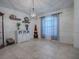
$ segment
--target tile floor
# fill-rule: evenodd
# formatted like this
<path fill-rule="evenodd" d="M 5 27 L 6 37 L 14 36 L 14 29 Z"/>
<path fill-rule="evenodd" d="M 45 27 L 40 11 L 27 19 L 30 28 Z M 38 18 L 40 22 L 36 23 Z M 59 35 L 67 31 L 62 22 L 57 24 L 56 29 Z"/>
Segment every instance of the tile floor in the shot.
<path fill-rule="evenodd" d="M 0 50 L 0 59 L 79 59 L 79 49 L 73 48 L 73 46 L 71 45 L 59 43 L 55 41 L 40 40 L 37 39 L 36 41 L 34 38 L 34 40 L 21 43 L 9 46 L 4 48 Z"/>

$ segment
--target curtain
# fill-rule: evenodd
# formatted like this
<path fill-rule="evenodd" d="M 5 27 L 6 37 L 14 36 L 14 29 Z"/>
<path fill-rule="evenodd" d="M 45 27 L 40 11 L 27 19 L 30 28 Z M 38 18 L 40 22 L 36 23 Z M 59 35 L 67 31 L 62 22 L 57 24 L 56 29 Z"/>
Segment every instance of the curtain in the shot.
<path fill-rule="evenodd" d="M 59 14 L 55 14 L 53 15 L 41 17 L 41 36 L 42 38 L 46 38 L 50 37 L 52 39 L 57 40 L 59 36 Z"/>

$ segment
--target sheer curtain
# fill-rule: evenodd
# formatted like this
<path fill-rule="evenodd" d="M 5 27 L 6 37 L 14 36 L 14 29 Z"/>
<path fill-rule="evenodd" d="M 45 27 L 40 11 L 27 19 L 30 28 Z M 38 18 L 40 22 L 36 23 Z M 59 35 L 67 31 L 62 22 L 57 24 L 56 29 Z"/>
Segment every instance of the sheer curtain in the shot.
<path fill-rule="evenodd" d="M 49 37 L 54 40 L 57 40 L 59 36 L 59 14 L 55 14 L 53 15 L 41 17 L 41 34 L 42 38 L 49 38 Z"/>

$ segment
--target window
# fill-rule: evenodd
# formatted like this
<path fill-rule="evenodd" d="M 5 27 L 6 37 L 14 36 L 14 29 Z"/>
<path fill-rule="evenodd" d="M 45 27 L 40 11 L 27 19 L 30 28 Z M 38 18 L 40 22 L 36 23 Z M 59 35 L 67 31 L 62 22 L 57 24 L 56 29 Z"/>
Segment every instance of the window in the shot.
<path fill-rule="evenodd" d="M 41 33 L 43 38 L 47 37 L 51 37 L 53 39 L 57 39 L 58 37 L 58 22 L 59 18 L 58 14 L 56 14 L 54 15 L 41 17 Z"/>

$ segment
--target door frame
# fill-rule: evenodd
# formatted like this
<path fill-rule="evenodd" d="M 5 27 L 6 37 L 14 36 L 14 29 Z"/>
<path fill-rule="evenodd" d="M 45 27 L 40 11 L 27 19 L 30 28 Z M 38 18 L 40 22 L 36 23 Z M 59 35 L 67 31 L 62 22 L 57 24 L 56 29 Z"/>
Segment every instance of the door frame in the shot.
<path fill-rule="evenodd" d="M 5 46 L 4 39 L 4 13 L 0 12 L 0 16 L 2 17 L 1 21 L 2 19 L 2 43 L 0 47 L 1 48 L 3 48 Z"/>

